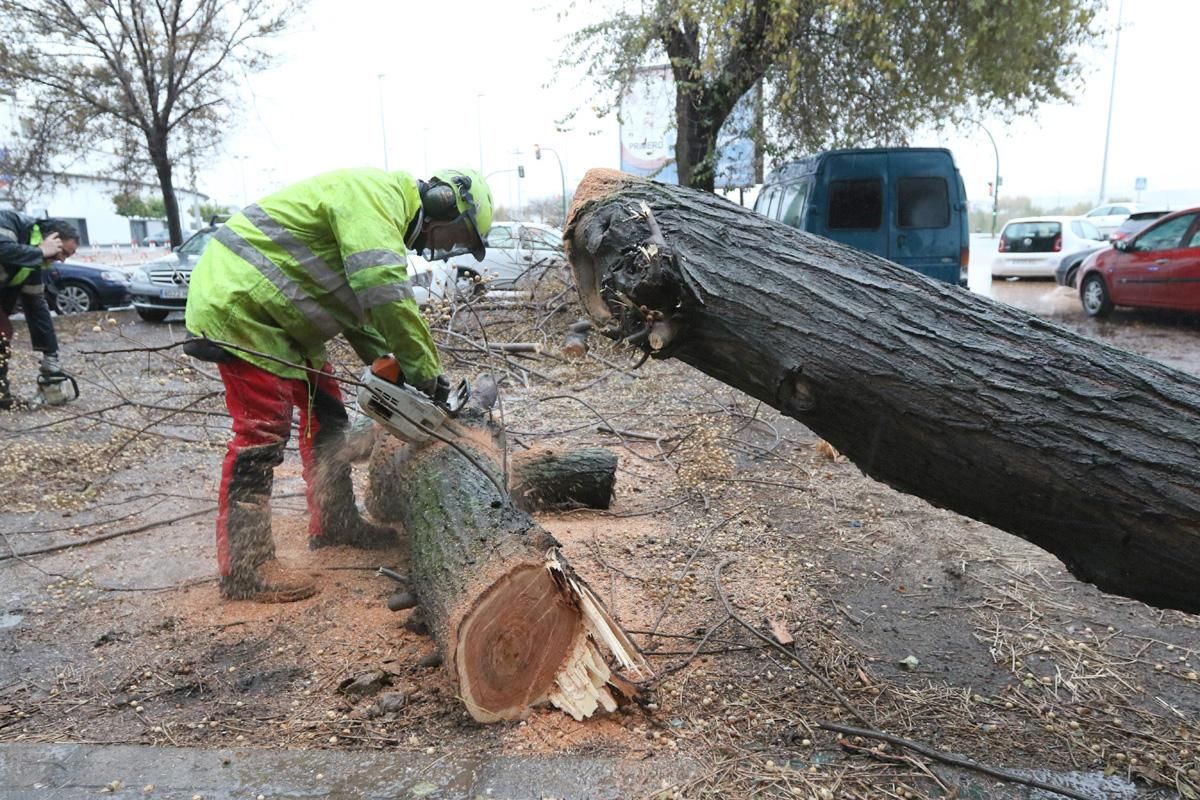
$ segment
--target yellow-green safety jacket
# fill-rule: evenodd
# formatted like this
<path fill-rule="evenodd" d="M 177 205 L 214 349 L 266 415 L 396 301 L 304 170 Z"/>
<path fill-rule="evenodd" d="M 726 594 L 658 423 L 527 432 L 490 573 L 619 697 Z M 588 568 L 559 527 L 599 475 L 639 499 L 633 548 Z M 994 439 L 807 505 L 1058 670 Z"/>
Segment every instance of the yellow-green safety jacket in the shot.
<path fill-rule="evenodd" d="M 283 189 L 242 210 L 217 231 L 191 274 L 185 321 L 190 332 L 265 353 L 288 362 L 319 368 L 327 361 L 324 343 L 342 333 L 366 363 L 389 352 L 395 355 L 408 382 L 417 385 L 441 374 L 435 343 L 407 284 L 406 236 L 414 233 L 421 207 L 417 181 L 408 173 L 366 169 L 347 169 L 319 175 Z M 232 354 L 278 376 L 305 379 L 304 371 L 238 350 Z"/>

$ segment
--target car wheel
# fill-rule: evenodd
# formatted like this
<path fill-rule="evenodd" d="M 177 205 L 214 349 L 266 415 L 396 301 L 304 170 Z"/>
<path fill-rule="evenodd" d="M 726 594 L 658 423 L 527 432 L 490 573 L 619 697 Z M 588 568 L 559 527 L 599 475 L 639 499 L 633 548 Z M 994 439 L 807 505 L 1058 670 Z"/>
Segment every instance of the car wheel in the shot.
<path fill-rule="evenodd" d="M 1075 288 L 1078 275 L 1078 271 L 1081 264 L 1074 264 L 1069 269 L 1066 276 L 1066 286 Z"/>
<path fill-rule="evenodd" d="M 135 309 L 139 317 L 145 321 L 158 323 L 164 321 L 170 312 L 168 310 L 144 308 L 139 307 Z"/>
<path fill-rule="evenodd" d="M 84 284 L 72 281 L 63 283 L 58 289 L 55 298 L 54 306 L 56 311 L 61 314 L 81 313 L 99 309 L 98 299 L 94 290 Z"/>
<path fill-rule="evenodd" d="M 1104 317 L 1109 315 L 1114 307 L 1105 283 L 1102 277 L 1092 273 L 1084 279 L 1080 293 L 1083 309 L 1091 317 Z"/>

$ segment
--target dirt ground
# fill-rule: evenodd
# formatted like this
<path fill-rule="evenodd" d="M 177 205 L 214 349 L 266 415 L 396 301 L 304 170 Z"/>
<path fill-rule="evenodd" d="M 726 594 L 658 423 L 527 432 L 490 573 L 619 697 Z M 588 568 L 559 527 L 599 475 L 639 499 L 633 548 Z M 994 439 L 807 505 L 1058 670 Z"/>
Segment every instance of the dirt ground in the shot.
<path fill-rule="evenodd" d="M 402 626 L 407 614 L 384 607 L 394 584 L 374 572 L 380 564 L 404 572 L 404 552 L 307 551 L 299 459 L 293 447 L 276 473 L 274 537 L 283 562 L 318 574 L 323 590 L 309 601 L 274 606 L 221 602 L 216 591 L 213 532 L 216 482 L 228 430 L 218 380 L 175 350 L 145 351 L 183 338 L 181 324 L 146 325 L 128 311 L 59 319 L 65 362 L 79 377 L 84 397 L 70 406 L 3 416 L 0 543 L 0 742 L 77 742 L 284 748 L 400 749 L 445 755 L 535 753 L 676 759 L 695 765 L 686 783 L 646 787 L 646 796 L 855 798 L 1000 797 L 995 782 L 894 745 L 820 729 L 818 723 L 873 727 L 974 761 L 1031 775 L 1073 776 L 1096 797 L 1199 797 L 1200 791 L 1200 618 L 1106 595 L 1073 579 L 1053 557 L 1016 538 L 869 480 L 804 427 L 683 365 L 657 361 L 631 373 L 632 357 L 603 344 L 581 365 L 553 357 L 564 326 L 576 318 L 555 296 L 533 306 L 481 309 L 490 341 L 546 341 L 547 355 L 490 357 L 469 341 L 441 333 L 448 370 L 455 376 L 489 370 L 503 377 L 505 415 L 513 447 L 609 446 L 621 457 L 614 505 L 609 509 L 539 516 L 563 544 L 567 556 L 646 652 L 657 672 L 648 705 L 578 722 L 549 707 L 521 722 L 483 726 L 470 721 L 443 670 L 419 665 L 436 645 Z M 1150 320 L 1117 344 L 1154 356 L 1168 338 L 1172 366 L 1193 368 L 1197 329 Z M 738 620 L 763 632 L 771 619 L 795 638 L 789 654 L 753 638 Z M 20 340 L 13 369 L 16 387 L 32 385 L 36 362 Z M 348 695 L 338 687 L 373 670 L 383 675 L 364 695 Z M 599 432 L 601 422 L 626 433 Z"/>

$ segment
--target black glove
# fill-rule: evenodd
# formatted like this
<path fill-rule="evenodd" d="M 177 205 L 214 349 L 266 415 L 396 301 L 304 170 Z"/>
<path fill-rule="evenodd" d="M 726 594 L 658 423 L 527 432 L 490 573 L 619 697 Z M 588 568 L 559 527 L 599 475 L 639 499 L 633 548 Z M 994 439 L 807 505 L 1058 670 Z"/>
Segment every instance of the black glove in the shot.
<path fill-rule="evenodd" d="M 450 385 L 448 379 L 443 373 L 425 382 L 416 386 L 417 389 L 431 397 L 436 402 L 441 403 L 445 403 L 449 396 Z"/>

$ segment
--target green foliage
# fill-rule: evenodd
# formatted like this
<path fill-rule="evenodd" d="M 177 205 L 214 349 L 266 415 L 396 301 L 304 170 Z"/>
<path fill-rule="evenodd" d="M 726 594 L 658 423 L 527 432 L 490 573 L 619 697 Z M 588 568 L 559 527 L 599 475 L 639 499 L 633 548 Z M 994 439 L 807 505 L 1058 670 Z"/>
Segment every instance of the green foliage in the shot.
<path fill-rule="evenodd" d="M 161 197 L 154 197 L 144 198 L 136 194 L 125 192 L 112 195 L 114 206 L 117 214 L 121 216 L 152 219 L 162 219 L 166 217 L 166 211 L 165 204 Z"/>
<path fill-rule="evenodd" d="M 584 75 L 598 87 L 598 112 L 611 110 L 640 67 L 669 62 L 676 84 L 677 161 L 682 184 L 712 189 L 716 135 L 738 99 L 760 82 L 764 88 L 765 130 L 761 135 L 769 155 L 781 157 L 833 147 L 904 144 L 915 128 L 953 123 L 984 112 L 1010 116 L 1029 113 L 1046 101 L 1068 99 L 1081 74 L 1080 51 L 1102 34 L 1096 20 L 1105 0 L 961 0 L 657 0 L 580 29 L 569 41 L 563 65 L 584 68 Z"/>
<path fill-rule="evenodd" d="M 228 216 L 233 213 L 229 206 L 213 203 L 201 203 L 198 210 L 200 218 L 206 223 L 214 216 Z"/>

